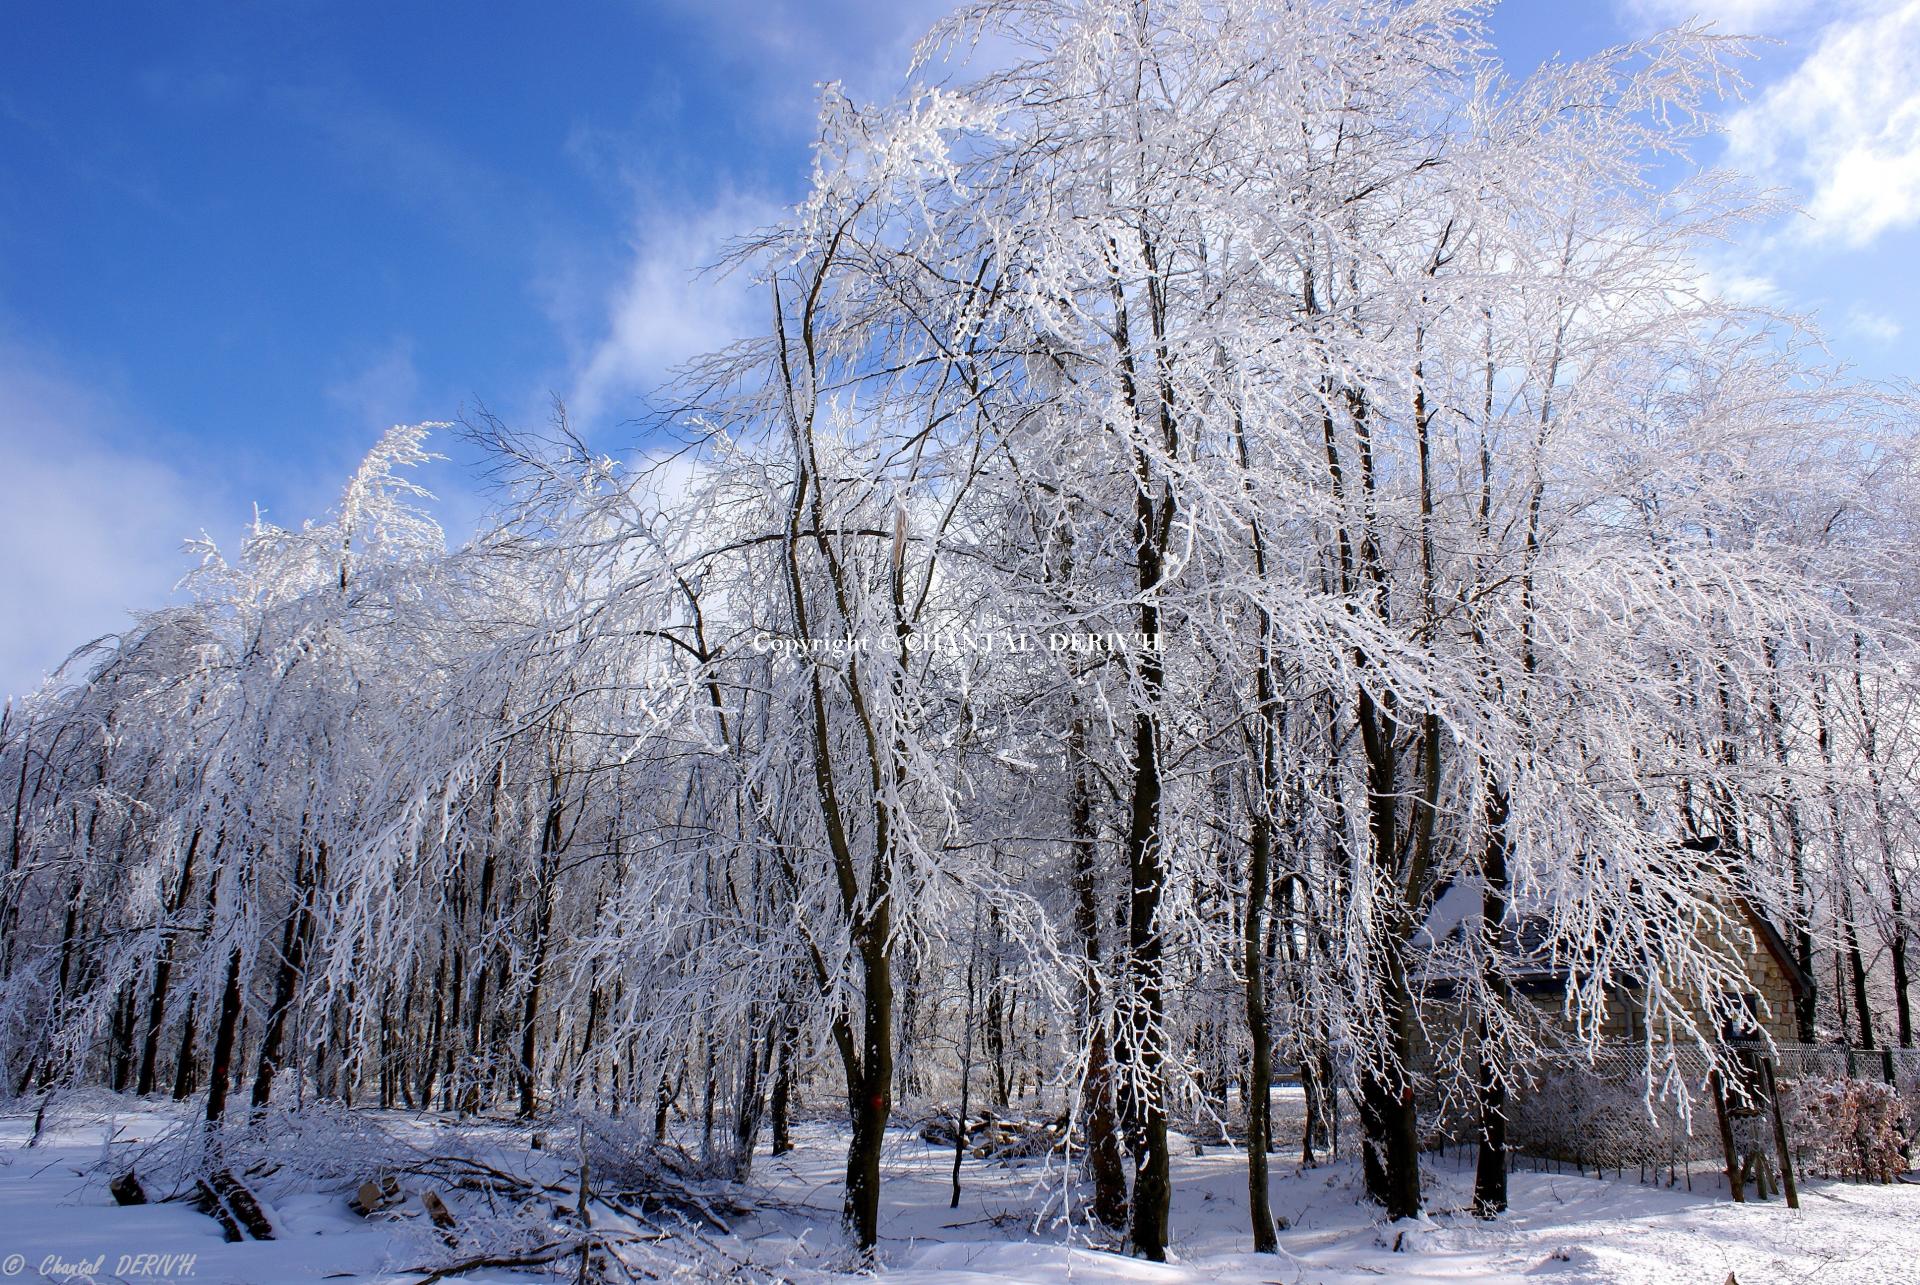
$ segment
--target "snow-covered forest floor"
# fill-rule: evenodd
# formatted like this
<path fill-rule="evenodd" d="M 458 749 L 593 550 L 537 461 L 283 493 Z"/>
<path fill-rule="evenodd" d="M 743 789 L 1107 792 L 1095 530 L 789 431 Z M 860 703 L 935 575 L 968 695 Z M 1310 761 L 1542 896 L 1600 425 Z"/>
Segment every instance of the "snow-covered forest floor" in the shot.
<path fill-rule="evenodd" d="M 1472 1175 L 1450 1159 L 1429 1157 L 1427 1221 L 1384 1228 L 1358 1199 L 1358 1174 L 1346 1163 L 1303 1172 L 1276 1165 L 1273 1208 L 1286 1225 L 1279 1257 L 1247 1253 L 1244 1160 L 1233 1147 L 1175 1146 L 1174 1262 L 1159 1266 L 1100 1249 L 1058 1225 L 1059 1173 L 1042 1162 L 966 1162 L 960 1208 L 948 1208 L 951 1153 L 900 1127 L 890 1136 L 882 1194 L 882 1277 L 897 1282 L 1128 1282 L 1579 1281 L 1814 1281 L 1830 1283 L 1913 1281 L 1920 1256 L 1920 1187 L 1805 1182 L 1799 1214 L 1779 1203 L 1733 1205 L 1709 1175 L 1695 1173 L 1693 1191 L 1517 1168 L 1511 1214 L 1487 1224 L 1464 1213 Z M 349 1210 L 350 1171 L 386 1148 L 386 1158 L 462 1154 L 561 1189 L 573 1180 L 573 1148 L 545 1133 L 546 1147 L 532 1151 L 527 1127 L 461 1124 L 430 1114 L 361 1112 L 279 1117 L 265 1139 L 249 1144 L 281 1155 L 283 1167 L 254 1181 L 280 1234 L 275 1241 L 226 1243 L 216 1222 L 182 1201 L 164 1201 L 165 1179 L 152 1179 L 155 1204 L 117 1208 L 105 1184 L 129 1166 L 160 1176 L 173 1158 L 183 1116 L 172 1107 L 99 1096 L 52 1111 L 35 1146 L 31 1113 L 0 1117 L 0 1271 L 15 1279 L 78 1282 L 179 1278 L 206 1285 L 320 1281 L 407 1283 L 469 1254 L 443 1245 L 420 1205 L 424 1190 L 443 1193 L 464 1231 L 505 1235 L 508 1222 L 484 1195 L 414 1176 L 402 1180 L 407 1199 L 391 1214 L 366 1220 Z M 642 1269 L 697 1279 L 826 1280 L 845 1264 L 837 1226 L 845 1131 L 817 1122 L 800 1128 L 795 1153 L 760 1160 L 725 1236 L 706 1229 L 698 1246 L 628 1248 Z M 484 1284 L 535 1280 L 529 1273 L 483 1268 L 458 1278 Z M 553 1267 L 551 1279 L 573 1279 L 571 1262 Z"/>

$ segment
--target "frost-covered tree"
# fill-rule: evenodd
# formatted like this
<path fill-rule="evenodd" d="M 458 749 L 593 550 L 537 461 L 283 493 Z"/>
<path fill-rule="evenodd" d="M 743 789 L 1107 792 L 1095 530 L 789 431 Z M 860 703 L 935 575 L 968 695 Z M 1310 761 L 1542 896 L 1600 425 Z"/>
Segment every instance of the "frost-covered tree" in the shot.
<path fill-rule="evenodd" d="M 683 371 L 643 452 L 610 458 L 568 431 L 470 425 L 503 487 L 489 533 L 449 552 L 407 471 L 427 457 L 423 428 L 388 433 L 327 518 L 293 531 L 257 524 L 230 564 L 207 547 L 189 600 L 90 648 L 0 725 L 9 855 L 0 894 L 0 1064 L 14 1093 L 74 1081 L 205 1098 L 213 1122 L 238 1086 L 257 1112 L 323 1099 L 531 1117 L 574 1106 L 635 1114 L 716 1174 L 746 1180 L 760 1134 L 788 1148 L 796 1098 L 827 1092 L 847 1111 L 846 1229 L 862 1257 L 877 1247 L 884 1136 L 897 1098 L 1042 1102 L 1069 1120 L 1063 1209 L 1153 1259 L 1169 1252 L 1171 1133 L 1245 1122 L 1253 1246 L 1278 1248 L 1267 1192 L 1272 1067 L 1292 1064 L 1309 1090 L 1303 1160 L 1336 1148 L 1342 1098 L 1358 1108 L 1366 1192 L 1393 1218 L 1421 1210 L 1419 1154 L 1435 1103 L 1480 1141 L 1475 1210 L 1505 1207 L 1506 1105 L 1545 1060 L 1593 1051 L 1624 1004 L 1654 1084 L 1676 1090 L 1679 1048 L 1715 1057 L 1745 991 L 1743 902 L 1778 922 L 1820 992 L 1793 1014 L 1801 1035 L 1910 1040 L 1916 810 L 1911 406 L 1826 367 L 1804 323 L 1735 307 L 1701 286 L 1700 249 L 1767 206 L 1687 155 L 1743 46 L 1692 28 L 1509 79 L 1471 9 L 1425 0 L 989 0 L 938 26 L 894 102 L 824 96 L 812 189 L 784 223 L 740 243 L 727 265 L 764 300 L 765 327 Z M 1566 980 L 1551 1013 L 1516 984 L 1546 970 Z"/>

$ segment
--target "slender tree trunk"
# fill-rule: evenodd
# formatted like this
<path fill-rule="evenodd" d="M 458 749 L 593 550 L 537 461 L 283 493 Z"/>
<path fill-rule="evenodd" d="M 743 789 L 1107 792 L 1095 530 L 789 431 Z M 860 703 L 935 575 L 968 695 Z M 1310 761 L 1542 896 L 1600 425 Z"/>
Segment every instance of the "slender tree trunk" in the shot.
<path fill-rule="evenodd" d="M 274 995 L 266 1016 L 251 1097 L 251 1106 L 257 1110 L 268 1106 L 275 1076 L 281 1063 L 285 1033 L 305 971 L 306 955 L 314 929 L 313 902 L 324 873 L 325 851 L 322 845 L 311 859 L 303 855 L 298 863 L 293 890 L 293 902 L 283 929 L 279 963 L 276 969 Z"/>
<path fill-rule="evenodd" d="M 1907 959 L 1907 940 L 1904 928 L 1904 909 L 1899 891 L 1896 887 L 1891 895 L 1890 910 L 1895 922 L 1891 944 L 1891 958 L 1899 1045 L 1905 1049 L 1914 1045 L 1913 1025 L 1909 991 L 1910 980 Z"/>
<path fill-rule="evenodd" d="M 771 1154 L 778 1156 L 795 1150 L 791 1129 L 791 1108 L 799 1033 L 798 1026 L 788 1017 L 783 1017 L 779 1038 L 777 1071 L 771 1095 Z"/>
<path fill-rule="evenodd" d="M 194 864 L 202 833 L 197 828 L 190 838 L 173 894 L 167 902 L 167 922 L 162 927 L 163 937 L 155 962 L 147 1009 L 147 1023 L 135 1092 L 143 1097 L 156 1090 L 159 1046 L 164 1022 L 176 937 L 174 926 L 171 921 L 182 909 L 191 886 Z"/>
<path fill-rule="evenodd" d="M 1084 724 L 1076 718 L 1069 732 L 1071 787 L 1069 809 L 1075 900 L 1074 920 L 1082 952 L 1081 999 L 1084 1012 L 1087 1064 L 1079 1105 L 1085 1133 L 1085 1165 L 1093 1186 L 1092 1211 L 1096 1219 L 1112 1230 L 1127 1225 L 1127 1191 L 1103 1001 L 1100 967 L 1101 941 L 1097 868 L 1097 837 L 1093 814 L 1092 784 L 1088 778 Z"/>
<path fill-rule="evenodd" d="M 1811 900 L 1808 892 L 1804 826 L 1785 734 L 1786 722 L 1779 700 L 1777 677 L 1769 692 L 1767 725 L 1769 738 L 1785 795 L 1783 818 L 1787 836 L 1793 908 L 1792 941 L 1794 960 L 1807 984 L 1794 988 L 1796 1037 L 1801 1044 L 1815 1041 L 1817 996 Z M 1780 651 L 1771 641 L 1767 649 L 1769 664 L 1777 670 Z"/>
<path fill-rule="evenodd" d="M 1263 605 L 1257 612 L 1258 643 L 1254 658 L 1255 696 L 1251 747 L 1257 768 L 1249 790 L 1250 835 L 1242 945 L 1245 986 L 1244 1003 L 1251 1048 L 1244 1091 L 1250 1215 L 1255 1252 L 1276 1253 L 1279 1246 L 1271 1209 L 1268 1156 L 1272 1148 L 1271 1082 L 1272 1078 L 1272 1039 L 1267 1010 L 1263 945 L 1270 944 L 1265 923 L 1273 878 L 1274 806 L 1278 795 L 1276 705 L 1271 617 Z M 1252 463 L 1241 416 L 1235 411 L 1232 431 L 1244 486 L 1251 481 Z M 1254 575 L 1262 582 L 1268 577 L 1264 533 L 1256 520 L 1251 531 Z"/>
<path fill-rule="evenodd" d="M 716 1056 L 713 1034 L 709 1027 L 702 1040 L 703 1085 L 701 1118 L 702 1126 L 701 1156 L 703 1161 L 711 1157 L 713 1146 L 713 1134 L 715 1121 L 716 1071 Z"/>
<path fill-rule="evenodd" d="M 135 1070 L 134 1035 L 138 1021 L 137 1001 L 133 982 L 131 978 L 121 986 L 113 1008 L 109 1039 L 109 1085 L 113 1092 L 124 1092 L 133 1081 Z"/>
<path fill-rule="evenodd" d="M 538 1085 L 537 1038 L 543 982 L 549 949 L 559 854 L 562 848 L 562 778 L 556 774 L 549 783 L 548 807 L 542 833 L 538 887 L 536 895 L 533 956 L 526 993 L 522 1004 L 520 1054 L 517 1070 L 520 1118 L 531 1118 L 536 1114 Z"/>
<path fill-rule="evenodd" d="M 197 1067 L 194 1051 L 196 1029 L 197 1005 L 189 1002 L 176 1055 L 174 1080 L 171 1095 L 174 1101 L 181 1101 L 191 1096 L 196 1087 Z"/>
<path fill-rule="evenodd" d="M 669 1114 L 677 1095 L 675 1084 L 663 1065 L 656 1089 L 655 1111 L 653 1125 L 653 1137 L 657 1143 L 665 1138 Z"/>
<path fill-rule="evenodd" d="M 1503 1079 L 1493 1061 L 1486 1017 L 1479 1018 L 1476 1042 L 1480 1123 L 1473 1202 L 1475 1216 L 1490 1219 L 1508 1208 L 1507 1098 Z M 1504 997 L 1505 989 L 1497 980 L 1504 975 L 1498 962 L 1503 951 L 1509 875 L 1506 827 L 1509 807 L 1505 793 L 1489 779 L 1486 813 L 1487 834 L 1483 858 L 1482 930 L 1491 973 L 1488 989 Z"/>
<path fill-rule="evenodd" d="M 1407 974 L 1406 946 L 1412 930 L 1410 910 L 1403 899 L 1390 910 L 1374 951 L 1382 1027 L 1382 1046 L 1359 1070 L 1361 1116 L 1366 1132 L 1364 1173 L 1368 1195 L 1393 1219 L 1416 1217 L 1421 1210 L 1417 1115 L 1411 1072 L 1413 1049 L 1413 1004 Z M 1364 689 L 1359 697 L 1359 716 L 1368 766 L 1368 804 L 1373 856 L 1385 896 L 1406 899 L 1406 886 L 1394 858 L 1399 831 L 1397 823 L 1398 753 L 1393 744 L 1393 723 L 1381 717 Z"/>
<path fill-rule="evenodd" d="M 1913 1046 L 1913 1027 L 1909 989 L 1910 982 L 1907 958 L 1907 925 L 1901 881 L 1894 860 L 1894 845 L 1888 829 L 1888 814 L 1878 753 L 1878 720 L 1866 691 L 1864 650 L 1862 637 L 1856 632 L 1853 642 L 1852 686 L 1859 713 L 1864 755 L 1869 779 L 1882 872 L 1887 884 L 1890 918 L 1889 933 L 1898 1041 L 1903 1048 Z"/>
<path fill-rule="evenodd" d="M 966 1012 L 960 1059 L 961 1084 L 958 1109 L 954 1121 L 954 1153 L 950 1178 L 950 1209 L 957 1209 L 960 1201 L 962 1168 L 968 1145 L 968 1125 L 971 1103 L 970 1098 L 977 1013 L 975 990 L 979 960 L 981 918 L 979 898 L 976 898 L 969 954 L 964 979 L 966 994 Z"/>
<path fill-rule="evenodd" d="M 1154 719 L 1143 713 L 1135 718 L 1133 795 L 1128 842 L 1130 884 L 1129 969 L 1131 982 L 1130 1045 L 1136 1060 L 1136 1105 L 1142 1148 L 1136 1159 L 1131 1234 L 1136 1251 L 1151 1261 L 1164 1261 L 1168 1247 L 1171 1188 L 1167 1106 L 1164 1080 L 1165 1024 L 1160 910 L 1166 874 L 1158 827 L 1161 790 Z"/>
<path fill-rule="evenodd" d="M 1272 828 L 1268 799 L 1254 801 L 1243 944 L 1243 963 L 1246 973 L 1244 998 L 1251 1046 L 1248 1078 L 1244 1095 L 1246 1102 L 1249 1210 L 1256 1253 L 1276 1253 L 1278 1241 L 1270 1203 L 1268 1164 L 1272 1130 L 1271 1115 L 1272 1045 L 1266 1010 L 1263 961 L 1261 949 L 1271 864 Z M 1262 758 L 1270 763 L 1270 752 L 1263 744 Z M 1269 740 L 1263 728 L 1262 742 Z"/>
<path fill-rule="evenodd" d="M 885 1129 L 890 1118 L 893 1075 L 893 985 L 887 939 L 890 932 L 890 913 L 884 904 L 870 911 L 870 918 L 857 933 L 864 992 L 861 1007 L 862 1029 L 858 1073 L 850 1077 L 852 1126 L 846 1173 L 844 1216 L 859 1249 L 870 1254 L 878 1242 L 878 1213 Z"/>
<path fill-rule="evenodd" d="M 1843 908 L 1845 945 L 1862 1048 L 1873 1051 L 1876 1047 L 1873 1017 L 1868 997 L 1867 972 L 1853 916 L 1850 892 L 1844 900 Z"/>
<path fill-rule="evenodd" d="M 1138 460 L 1139 484 L 1136 501 L 1138 583 L 1140 587 L 1139 632 L 1144 641 L 1137 667 L 1140 706 L 1133 718 L 1131 793 L 1126 849 L 1129 884 L 1129 1049 L 1135 1061 L 1132 1077 L 1140 1142 L 1133 1189 L 1131 1235 L 1136 1252 L 1152 1261 L 1164 1261 L 1169 1243 L 1171 1184 L 1165 1073 L 1164 927 L 1161 920 L 1167 873 L 1160 822 L 1162 783 L 1159 755 L 1158 706 L 1163 694 L 1164 671 L 1159 648 L 1161 624 L 1157 597 L 1162 579 L 1166 543 L 1173 519 L 1171 493 L 1156 505 L 1150 467 L 1141 453 Z"/>
<path fill-rule="evenodd" d="M 210 1058 L 206 1118 L 208 1124 L 217 1124 L 222 1120 L 233 1077 L 233 1056 L 236 1036 L 242 1011 L 241 952 L 236 946 L 230 953 Z"/>
<path fill-rule="evenodd" d="M 762 1020 L 750 1010 L 742 1052 L 741 1080 L 735 1110 L 732 1171 L 736 1182 L 746 1182 L 751 1174 L 752 1160 L 764 1107 L 764 1092 L 761 1084 L 759 1050 Z"/>

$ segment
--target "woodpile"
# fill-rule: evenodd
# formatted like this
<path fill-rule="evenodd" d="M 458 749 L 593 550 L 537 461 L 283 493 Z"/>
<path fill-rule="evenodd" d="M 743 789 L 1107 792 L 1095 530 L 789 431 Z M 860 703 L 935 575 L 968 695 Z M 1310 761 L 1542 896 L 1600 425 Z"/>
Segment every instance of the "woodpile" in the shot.
<path fill-rule="evenodd" d="M 988 1110 L 967 1125 L 967 1151 L 976 1159 L 1008 1160 L 1038 1157 L 1065 1151 L 1070 1137 L 1069 1120 L 1064 1116 L 1047 1119 L 1025 1118 L 1003 1118 Z M 923 1140 L 938 1146 L 953 1147 L 956 1143 L 953 1120 L 950 1114 L 930 1118 L 920 1130 Z"/>
<path fill-rule="evenodd" d="M 193 1201 L 196 1208 L 214 1218 L 221 1224 L 227 1242 L 237 1242 L 249 1237 L 262 1241 L 275 1239 L 275 1232 L 257 1197 L 227 1169 L 221 1169 L 197 1181 Z"/>

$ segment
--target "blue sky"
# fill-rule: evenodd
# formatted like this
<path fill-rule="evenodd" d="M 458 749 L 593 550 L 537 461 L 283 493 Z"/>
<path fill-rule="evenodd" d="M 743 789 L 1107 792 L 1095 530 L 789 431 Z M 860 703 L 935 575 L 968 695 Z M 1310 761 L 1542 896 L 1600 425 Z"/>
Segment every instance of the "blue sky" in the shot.
<path fill-rule="evenodd" d="M 3 0 L 7 37 L 0 44 L 0 475 L 10 479 L 0 517 L 0 692 L 26 689 L 74 643 L 124 624 L 127 609 L 161 602 L 185 566 L 178 542 L 204 529 L 229 541 L 256 503 L 286 524 L 324 511 L 350 467 L 388 423 L 453 417 L 480 403 L 511 420 L 537 419 L 557 393 L 599 444 L 616 448 L 643 392 L 675 361 L 759 320 L 735 290 L 689 275 L 729 236 L 769 221 L 803 191 L 816 82 L 839 78 L 864 97 L 884 93 L 938 4 L 930 0 L 578 0 L 554 5 L 282 2 L 239 4 Z M 1772 36 L 1723 140 L 1706 148 L 1790 190 L 1806 212 L 1754 230 L 1709 265 L 1727 292 L 1819 312 L 1835 353 L 1877 378 L 1914 373 L 1920 353 L 1920 0 L 1809 4 L 1788 0 L 1509 0 L 1491 19 L 1498 47 L 1517 70 L 1558 52 L 1577 56 L 1700 12 L 1727 28 Z M 477 511 L 470 488 L 449 464 L 434 478 L 456 533 Z"/>

